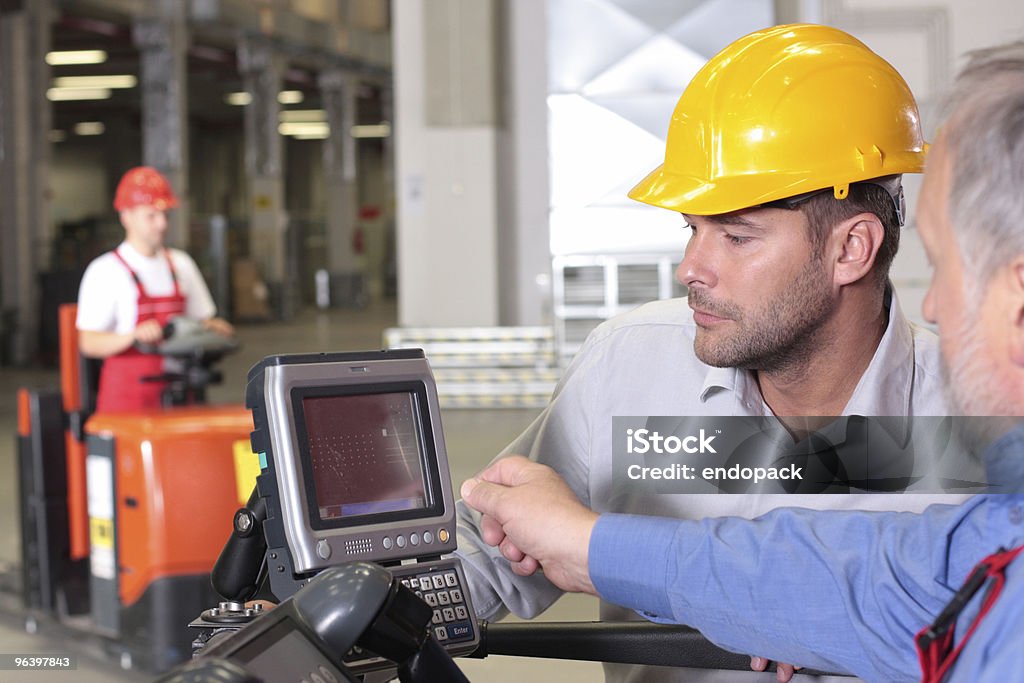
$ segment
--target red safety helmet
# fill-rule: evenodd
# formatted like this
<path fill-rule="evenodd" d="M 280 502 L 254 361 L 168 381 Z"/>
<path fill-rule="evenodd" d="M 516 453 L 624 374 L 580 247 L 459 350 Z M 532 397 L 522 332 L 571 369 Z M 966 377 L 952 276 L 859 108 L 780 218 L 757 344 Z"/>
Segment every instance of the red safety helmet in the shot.
<path fill-rule="evenodd" d="M 178 200 L 166 178 L 154 168 L 146 166 L 131 168 L 122 177 L 117 188 L 114 201 L 114 210 L 121 211 L 141 206 L 151 206 L 162 211 L 178 206 Z"/>

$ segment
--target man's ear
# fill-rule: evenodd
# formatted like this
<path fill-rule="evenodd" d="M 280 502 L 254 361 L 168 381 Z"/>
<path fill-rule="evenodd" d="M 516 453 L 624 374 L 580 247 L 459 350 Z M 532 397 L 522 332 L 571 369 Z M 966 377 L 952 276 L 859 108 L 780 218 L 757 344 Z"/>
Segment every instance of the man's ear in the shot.
<path fill-rule="evenodd" d="M 1011 262 L 1010 271 L 1010 287 L 1009 298 L 1011 318 L 1009 348 L 1012 361 L 1020 368 L 1024 369 L 1024 255 Z"/>
<path fill-rule="evenodd" d="M 855 283 L 871 273 L 878 253 L 884 239 L 884 228 L 877 216 L 870 213 L 862 213 L 845 220 L 836 225 L 833 231 L 836 258 L 834 272 L 835 284 L 840 286 Z"/>

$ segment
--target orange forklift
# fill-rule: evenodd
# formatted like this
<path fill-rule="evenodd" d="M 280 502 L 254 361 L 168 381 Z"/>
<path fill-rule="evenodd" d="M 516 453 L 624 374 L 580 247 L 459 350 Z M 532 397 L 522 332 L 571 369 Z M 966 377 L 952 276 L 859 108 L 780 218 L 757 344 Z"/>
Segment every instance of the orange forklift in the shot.
<path fill-rule="evenodd" d="M 205 404 L 205 387 L 222 379 L 213 365 L 237 346 L 233 341 L 204 332 L 180 318 L 165 327 L 165 342 L 148 350 L 175 359 L 177 370 L 145 380 L 166 382 L 160 409 L 120 413 L 94 413 L 100 363 L 79 354 L 74 304 L 60 307 L 60 389 L 18 390 L 18 456 L 22 544 L 23 595 L 31 624 L 54 623 L 100 636 L 124 667 L 160 672 L 191 657 L 191 635 L 181 626 L 219 598 L 210 585 L 209 574 L 231 531 L 233 512 L 248 499 L 260 466 L 250 447 L 251 413 L 241 405 L 213 406 Z"/>

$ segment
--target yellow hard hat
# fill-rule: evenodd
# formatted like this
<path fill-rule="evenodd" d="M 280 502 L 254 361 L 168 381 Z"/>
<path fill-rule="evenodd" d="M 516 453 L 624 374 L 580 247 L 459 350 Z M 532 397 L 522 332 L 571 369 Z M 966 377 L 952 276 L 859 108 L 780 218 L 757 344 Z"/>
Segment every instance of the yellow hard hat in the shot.
<path fill-rule="evenodd" d="M 845 199 L 850 183 L 896 174 L 923 171 L 926 151 L 917 106 L 906 82 L 891 65 L 847 33 L 827 26 L 794 24 L 770 28 L 741 38 L 713 57 L 695 76 L 679 99 L 668 129 L 665 162 L 631 190 L 628 196 L 641 202 L 693 215 L 717 215 L 832 186 L 836 197 Z"/>

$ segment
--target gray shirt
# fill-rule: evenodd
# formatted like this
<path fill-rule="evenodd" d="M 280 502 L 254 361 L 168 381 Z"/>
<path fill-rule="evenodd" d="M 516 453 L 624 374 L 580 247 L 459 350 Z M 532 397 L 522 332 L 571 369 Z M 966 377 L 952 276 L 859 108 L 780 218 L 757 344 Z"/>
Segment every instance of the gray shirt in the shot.
<path fill-rule="evenodd" d="M 779 506 L 855 509 L 919 510 L 935 502 L 960 502 L 966 496 L 949 494 L 745 495 L 685 494 L 645 495 L 613 487 L 612 420 L 614 416 L 722 416 L 771 415 L 752 372 L 731 368 L 713 368 L 701 362 L 693 352 L 695 324 L 685 298 L 653 302 L 602 324 L 588 338 L 559 383 L 547 408 L 500 456 L 518 452 L 557 470 L 584 504 L 599 512 L 639 513 L 689 519 L 730 515 L 753 518 Z M 888 416 L 939 416 L 948 414 L 943 394 L 938 337 L 908 322 L 892 294 L 887 328 L 871 361 L 843 411 L 843 415 Z M 562 593 L 542 576 L 516 576 L 498 550 L 483 543 L 479 531 L 479 516 L 459 501 L 459 549 L 478 617 L 494 621 L 510 611 L 528 619 L 547 609 Z M 764 681 L 767 674 L 606 665 L 607 680 L 744 680 L 753 675 Z M 601 604 L 602 620 L 636 619 L 632 612 L 609 604 Z"/>

